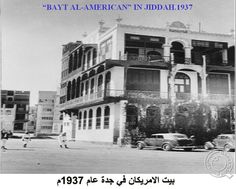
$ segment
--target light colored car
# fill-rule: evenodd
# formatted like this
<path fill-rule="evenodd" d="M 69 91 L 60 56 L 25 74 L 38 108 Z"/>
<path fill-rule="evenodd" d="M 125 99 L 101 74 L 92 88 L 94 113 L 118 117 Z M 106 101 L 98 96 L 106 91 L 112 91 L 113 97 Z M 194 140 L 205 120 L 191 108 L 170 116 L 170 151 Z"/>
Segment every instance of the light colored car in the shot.
<path fill-rule="evenodd" d="M 195 148 L 194 143 L 194 139 L 190 138 L 188 138 L 185 134 L 175 133 L 160 133 L 156 134 L 152 134 L 150 138 L 145 138 L 144 141 L 138 141 L 137 144 L 137 148 L 141 150 L 142 149 L 146 147 L 154 147 L 163 149 L 165 151 L 169 151 L 173 149 L 183 149 L 187 151 L 190 151 Z"/>
<path fill-rule="evenodd" d="M 233 134 L 222 134 L 218 135 L 212 142 L 206 142 L 204 146 L 204 148 L 208 150 L 216 148 L 214 149 L 221 149 L 227 151 L 235 150 L 235 135 Z"/>

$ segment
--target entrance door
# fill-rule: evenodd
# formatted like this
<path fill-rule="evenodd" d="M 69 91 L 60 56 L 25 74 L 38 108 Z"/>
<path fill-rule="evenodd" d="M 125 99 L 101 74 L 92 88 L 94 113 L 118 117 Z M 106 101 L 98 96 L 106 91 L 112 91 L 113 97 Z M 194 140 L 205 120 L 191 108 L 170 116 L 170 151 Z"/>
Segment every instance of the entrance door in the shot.
<path fill-rule="evenodd" d="M 191 92 L 191 88 L 190 90 L 191 85 L 190 84 L 190 80 L 189 76 L 185 75 L 187 74 L 181 73 L 177 73 L 175 77 L 175 88 L 176 98 L 179 99 L 189 99 L 191 94 L 190 94 Z"/>

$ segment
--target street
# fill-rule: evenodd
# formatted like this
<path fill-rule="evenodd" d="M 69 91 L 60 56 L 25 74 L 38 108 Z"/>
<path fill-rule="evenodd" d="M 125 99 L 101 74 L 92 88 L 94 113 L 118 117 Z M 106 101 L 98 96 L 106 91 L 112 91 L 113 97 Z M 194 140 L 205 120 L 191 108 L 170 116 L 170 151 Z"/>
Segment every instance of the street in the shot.
<path fill-rule="evenodd" d="M 28 148 L 23 148 L 21 139 L 9 139 L 7 145 L 8 150 L 4 151 L 6 152 L 1 151 L 1 173 L 82 173 L 116 173 L 121 174 L 138 173 L 136 174 L 148 173 L 152 174 L 156 173 L 160 174 L 165 173 L 173 174 L 184 173 L 188 174 L 209 173 L 204 164 L 204 161 L 209 152 L 204 150 L 195 150 L 191 152 L 186 152 L 181 150 L 166 152 L 161 150 L 149 149 L 139 150 L 135 148 L 125 147 L 120 147 L 116 145 L 101 144 L 85 142 L 72 141 L 68 143 L 69 149 L 59 148 L 58 141 L 54 139 L 34 139 L 28 144 Z M 229 152 L 229 155 L 233 158 L 235 152 Z"/>

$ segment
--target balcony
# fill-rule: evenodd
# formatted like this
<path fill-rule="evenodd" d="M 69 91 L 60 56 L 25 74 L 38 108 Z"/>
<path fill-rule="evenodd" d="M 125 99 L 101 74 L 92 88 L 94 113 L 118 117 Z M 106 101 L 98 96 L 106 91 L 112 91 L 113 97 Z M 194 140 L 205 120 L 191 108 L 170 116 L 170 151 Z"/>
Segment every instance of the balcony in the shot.
<path fill-rule="evenodd" d="M 60 108 L 63 109 L 71 109 L 90 104 L 103 101 L 104 99 L 109 98 L 117 98 L 117 97 L 129 100 L 150 101 L 160 101 L 160 103 L 165 103 L 169 102 L 170 98 L 169 93 L 167 92 L 149 91 L 127 90 L 126 91 L 122 90 L 110 90 L 110 89 L 105 91 L 103 90 L 90 94 L 89 94 L 73 99 L 62 104 L 60 104 Z M 225 105 L 234 103 L 233 98 L 234 100 L 235 95 L 221 94 L 207 94 L 204 98 L 201 94 L 181 93 L 175 93 L 175 101 L 178 102 L 184 102 L 194 100 L 205 103 L 218 105 L 219 104 Z"/>
<path fill-rule="evenodd" d="M 159 61 L 163 62 L 164 60 L 162 56 L 158 55 L 152 55 L 146 56 L 148 55 L 142 55 L 134 54 L 128 53 L 130 54 L 125 54 L 123 59 L 125 60 L 136 61 L 145 61 L 149 62 L 154 61 Z"/>
<path fill-rule="evenodd" d="M 119 97 L 124 96 L 124 91 L 122 90 L 106 90 L 106 92 L 103 90 L 90 94 L 87 94 L 71 100 L 64 103 L 60 105 L 60 108 L 63 109 L 77 108 L 77 107 L 92 103 L 98 102 L 104 100 L 104 97 Z"/>

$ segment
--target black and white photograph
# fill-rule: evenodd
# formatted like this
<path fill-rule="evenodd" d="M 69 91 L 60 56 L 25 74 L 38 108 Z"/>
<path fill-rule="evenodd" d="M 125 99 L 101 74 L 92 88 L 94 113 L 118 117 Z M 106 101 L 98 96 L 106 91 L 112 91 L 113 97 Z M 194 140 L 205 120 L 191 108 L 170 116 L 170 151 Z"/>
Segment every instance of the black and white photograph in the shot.
<path fill-rule="evenodd" d="M 207 0 L 49 0 L 1 0 L 1 111 L 0 118 L 1 126 L 0 181 L 5 184 L 11 175 L 26 179 L 24 175 L 34 175 L 33 180 L 38 175 L 49 175 L 55 188 L 72 187 L 82 188 L 96 187 L 98 183 L 105 188 L 127 188 L 132 187 L 141 188 L 176 187 L 183 174 L 189 176 L 203 175 L 218 182 L 235 183 L 235 116 L 236 112 L 235 99 L 235 0 Z M 25 188 L 25 183 L 18 178 L 19 187 Z"/>

